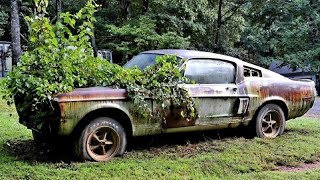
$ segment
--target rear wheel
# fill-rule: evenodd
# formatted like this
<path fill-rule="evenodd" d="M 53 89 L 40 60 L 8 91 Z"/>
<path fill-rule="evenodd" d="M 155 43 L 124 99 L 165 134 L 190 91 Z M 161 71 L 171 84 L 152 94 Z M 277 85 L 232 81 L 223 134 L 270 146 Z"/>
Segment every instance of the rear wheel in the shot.
<path fill-rule="evenodd" d="M 94 120 L 85 127 L 81 133 L 78 139 L 75 143 L 74 150 L 76 156 L 83 160 L 103 161 L 107 161 L 116 155 L 121 155 L 124 151 L 127 143 L 125 131 L 124 130 L 120 123 L 113 119 L 105 117 L 101 117 Z"/>
<path fill-rule="evenodd" d="M 255 128 L 257 136 L 263 138 L 274 138 L 282 134 L 283 134 L 285 126 L 286 121 L 285 120 L 285 116 L 283 110 L 278 105 L 274 104 L 268 104 L 263 107 L 262 107 L 257 116 Z"/>

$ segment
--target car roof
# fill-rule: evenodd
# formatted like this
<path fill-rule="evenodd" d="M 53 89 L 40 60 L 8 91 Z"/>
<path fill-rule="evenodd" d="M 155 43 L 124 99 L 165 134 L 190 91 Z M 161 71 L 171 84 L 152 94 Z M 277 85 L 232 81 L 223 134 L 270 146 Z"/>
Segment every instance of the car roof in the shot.
<path fill-rule="evenodd" d="M 162 54 L 176 55 L 182 58 L 188 59 L 197 58 L 207 58 L 224 59 L 234 61 L 234 60 L 238 61 L 239 59 L 229 56 L 219 54 L 215 53 L 201 51 L 193 50 L 175 49 L 161 49 L 159 50 L 152 50 L 139 53 L 142 54 Z"/>
<path fill-rule="evenodd" d="M 246 66 L 264 71 L 267 74 L 272 77 L 280 77 L 284 78 L 284 77 L 276 73 L 256 65 L 240 60 L 240 59 L 225 55 L 209 52 L 200 51 L 194 50 L 174 49 L 161 49 L 159 50 L 152 50 L 139 53 L 142 54 L 156 54 L 163 55 L 167 54 L 172 55 L 176 55 L 181 58 L 188 59 L 201 58 L 214 59 L 218 59 L 225 60 L 233 62 L 237 64 L 242 64 L 240 65 Z"/>

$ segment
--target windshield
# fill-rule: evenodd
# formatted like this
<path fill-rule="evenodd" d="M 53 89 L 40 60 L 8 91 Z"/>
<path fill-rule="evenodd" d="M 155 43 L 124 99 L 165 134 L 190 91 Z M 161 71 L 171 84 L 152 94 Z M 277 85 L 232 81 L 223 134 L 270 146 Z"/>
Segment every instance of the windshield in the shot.
<path fill-rule="evenodd" d="M 163 55 L 155 54 L 137 54 L 139 55 L 135 56 L 122 67 L 128 68 L 136 66 L 138 69 L 143 70 L 147 67 L 155 64 L 156 62 L 156 58 L 157 56 L 161 56 Z"/>

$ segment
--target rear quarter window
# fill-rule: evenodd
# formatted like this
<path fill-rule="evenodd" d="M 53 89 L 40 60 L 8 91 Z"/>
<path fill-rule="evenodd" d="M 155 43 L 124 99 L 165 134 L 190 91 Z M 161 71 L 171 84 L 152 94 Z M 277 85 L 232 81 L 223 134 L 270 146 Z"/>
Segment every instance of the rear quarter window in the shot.
<path fill-rule="evenodd" d="M 260 70 L 255 69 L 248 67 L 244 66 L 244 77 L 262 77 L 262 74 Z"/>

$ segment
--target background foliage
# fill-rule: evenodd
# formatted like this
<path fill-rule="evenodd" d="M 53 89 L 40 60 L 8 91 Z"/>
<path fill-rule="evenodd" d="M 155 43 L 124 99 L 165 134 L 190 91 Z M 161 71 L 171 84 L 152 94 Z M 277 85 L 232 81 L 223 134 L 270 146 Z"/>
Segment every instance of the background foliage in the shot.
<path fill-rule="evenodd" d="M 270 62 L 276 59 L 299 67 L 304 66 L 313 67 L 312 71 L 316 71 L 319 65 L 320 19 L 320 0 L 286 0 L 282 1 L 272 0 L 267 1 L 259 0 L 196 0 L 192 1 L 172 0 L 95 0 L 99 6 L 95 14 L 96 22 L 94 22 L 96 42 L 99 49 L 111 49 L 114 54 L 114 61 L 121 64 L 126 62 L 132 56 L 141 51 L 162 48 L 180 48 L 195 49 L 216 52 L 238 57 L 242 59 L 259 65 L 268 66 Z M 74 13 L 86 4 L 87 0 L 79 0 L 75 3 L 70 0 L 62 0 L 62 11 Z M 21 17 L 31 14 L 34 10 L 35 6 L 32 0 L 24 0 L 21 4 Z M 10 40 L 9 33 L 9 28 L 2 28 L 9 26 L 8 21 L 1 21 L 0 30 L 5 31 L 0 40 Z M 55 21 L 55 0 L 48 0 L 49 4 L 47 11 L 52 21 Z M 4 16 L 2 12 L 10 13 L 9 1 L 0 0 L 0 18 Z M 22 19 L 23 44 L 28 44 L 28 24 Z"/>
<path fill-rule="evenodd" d="M 7 26 L 8 20 L 8 14 L 4 11 L 0 11 L 0 37 L 4 35 L 5 29 L 6 24 Z"/>
<path fill-rule="evenodd" d="M 270 64 L 270 61 L 277 60 L 281 60 L 297 67 L 310 66 L 311 65 L 313 71 L 316 71 L 320 64 L 320 13 L 320 1 L 315 0 L 299 1 L 301 0 L 283 1 L 270 0 L 272 1 L 264 1 L 257 5 L 251 4 L 248 7 L 248 19 L 251 26 L 247 28 L 242 39 L 244 47 L 257 57 L 261 62 Z"/>
<path fill-rule="evenodd" d="M 31 117 L 29 122 L 31 127 L 41 125 L 45 116 L 49 116 L 52 111 L 52 95 L 65 92 L 69 92 L 75 88 L 83 87 L 102 86 L 109 86 L 117 88 L 125 88 L 128 92 L 129 96 L 136 106 L 138 115 L 148 118 L 163 118 L 164 111 L 171 106 L 186 106 L 187 108 L 183 114 L 188 118 L 193 118 L 198 117 L 192 100 L 188 95 L 187 91 L 177 86 L 178 81 L 179 83 L 187 80 L 180 74 L 177 59 L 173 56 L 165 56 L 158 58 L 155 66 L 149 67 L 142 71 L 136 68 L 130 69 L 125 69 L 120 66 L 98 58 L 93 56 L 90 38 L 92 35 L 95 7 L 93 1 L 89 0 L 85 7 L 74 14 L 68 13 L 61 13 L 61 19 L 52 24 L 49 18 L 45 16 L 46 9 L 46 5 L 39 2 L 36 15 L 27 18 L 30 25 L 30 39 L 29 50 L 22 55 L 21 61 L 13 71 L 9 73 L 8 78 L 3 81 L 5 96 L 8 99 L 15 99 L 16 107 L 21 116 Z M 146 96 L 151 97 L 158 103 L 162 105 L 163 113 L 161 110 L 159 114 L 153 114 L 150 108 L 144 100 Z"/>

